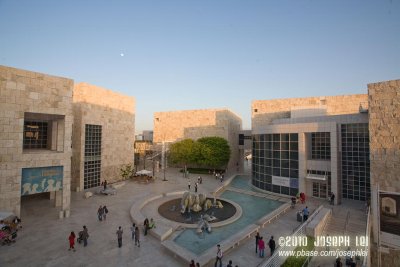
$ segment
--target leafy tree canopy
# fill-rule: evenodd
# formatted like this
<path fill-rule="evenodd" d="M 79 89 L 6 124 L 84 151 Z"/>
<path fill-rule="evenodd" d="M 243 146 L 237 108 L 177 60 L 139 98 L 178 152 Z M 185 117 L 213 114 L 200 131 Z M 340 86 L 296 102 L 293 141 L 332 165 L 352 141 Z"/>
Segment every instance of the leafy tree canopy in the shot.
<path fill-rule="evenodd" d="M 178 164 L 178 163 L 185 164 L 193 163 L 195 160 L 194 154 L 195 146 L 195 141 L 191 139 L 185 139 L 183 140 L 175 143 L 171 145 L 169 150 L 170 152 L 170 159 L 173 163 Z"/>
<path fill-rule="evenodd" d="M 172 162 L 176 164 L 180 163 L 185 165 L 190 164 L 212 168 L 219 168 L 224 167 L 228 164 L 230 157 L 230 148 L 228 142 L 224 138 L 218 137 L 204 137 L 194 141 L 191 139 L 186 139 L 176 143 L 172 144 L 170 148 L 170 158 Z"/>
<path fill-rule="evenodd" d="M 202 165 L 207 166 L 214 168 L 219 168 L 224 167 L 228 164 L 230 157 L 231 151 L 227 140 L 221 137 L 204 137 L 197 140 L 200 145 L 200 153 L 201 157 L 198 159 L 198 163 Z"/>

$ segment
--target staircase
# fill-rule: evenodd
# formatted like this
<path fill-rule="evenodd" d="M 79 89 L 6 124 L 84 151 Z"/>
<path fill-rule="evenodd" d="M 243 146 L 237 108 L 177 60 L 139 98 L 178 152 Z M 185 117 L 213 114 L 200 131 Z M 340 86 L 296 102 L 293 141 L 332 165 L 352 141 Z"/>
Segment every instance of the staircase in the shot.
<path fill-rule="evenodd" d="M 364 236 L 366 228 L 367 222 L 367 216 L 364 209 L 357 202 L 355 207 L 347 207 L 344 205 L 336 206 L 329 206 L 332 208 L 332 215 L 326 226 L 324 230 L 323 235 L 336 236 L 350 236 L 350 246 L 351 250 L 356 250 L 357 248 L 355 245 L 356 240 L 356 236 Z M 336 257 L 332 257 L 328 256 L 324 257 L 318 256 L 320 257 L 313 257 L 309 265 L 307 266 L 333 266 Z M 336 249 L 346 251 L 348 247 L 346 245 L 341 247 L 332 247 L 328 249 L 332 251 Z M 318 251 L 327 250 L 323 246 L 315 249 Z M 345 259 L 342 257 L 343 266 L 345 266 Z M 329 208 L 328 204 L 325 208 Z"/>

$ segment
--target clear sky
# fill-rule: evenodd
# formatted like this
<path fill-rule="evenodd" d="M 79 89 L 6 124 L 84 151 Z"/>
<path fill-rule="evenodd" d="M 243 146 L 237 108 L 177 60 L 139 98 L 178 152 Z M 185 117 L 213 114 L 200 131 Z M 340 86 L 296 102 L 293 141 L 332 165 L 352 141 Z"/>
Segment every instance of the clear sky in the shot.
<path fill-rule="evenodd" d="M 249 0 L 111 1 L 0 0 L 0 64 L 74 79 L 77 82 L 87 82 L 119 92 L 136 98 L 136 130 L 153 129 L 153 112 L 162 111 L 227 107 L 242 117 L 244 128 L 250 128 L 251 122 L 250 114 L 251 100 L 331 95 L 367 93 L 367 83 L 400 78 L 400 0 L 369 1 L 333 0 L 253 1 Z"/>

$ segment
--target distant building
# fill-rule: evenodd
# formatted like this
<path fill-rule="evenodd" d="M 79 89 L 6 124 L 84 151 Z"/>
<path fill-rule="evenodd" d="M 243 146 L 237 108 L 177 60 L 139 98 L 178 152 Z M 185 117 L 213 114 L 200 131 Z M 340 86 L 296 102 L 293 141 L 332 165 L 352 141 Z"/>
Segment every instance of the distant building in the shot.
<path fill-rule="evenodd" d="M 142 134 L 143 136 L 143 140 L 146 141 L 153 142 L 153 131 L 151 130 L 144 130 Z"/>
<path fill-rule="evenodd" d="M 239 162 L 239 155 L 238 142 L 239 132 L 242 126 L 242 122 L 241 118 L 231 111 L 227 109 L 204 109 L 202 110 L 191 110 L 164 112 L 156 112 L 154 115 L 154 143 L 173 142 L 188 138 L 196 140 L 202 137 L 216 136 L 225 138 L 229 143 L 231 150 L 231 159 L 228 165 L 230 167 L 235 167 Z"/>

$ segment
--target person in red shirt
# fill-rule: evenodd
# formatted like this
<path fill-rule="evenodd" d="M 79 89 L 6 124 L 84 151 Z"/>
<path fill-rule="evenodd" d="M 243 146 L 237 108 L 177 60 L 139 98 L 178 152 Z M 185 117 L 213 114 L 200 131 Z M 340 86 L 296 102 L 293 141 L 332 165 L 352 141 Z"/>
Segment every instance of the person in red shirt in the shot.
<path fill-rule="evenodd" d="M 73 231 L 72 231 L 68 239 L 69 239 L 69 243 L 70 247 L 69 250 L 73 249 L 74 253 L 76 251 L 74 247 L 75 241 L 75 235 Z"/>
<path fill-rule="evenodd" d="M 259 249 L 259 255 L 262 259 L 264 257 L 265 245 L 265 243 L 262 236 L 261 236 L 259 240 L 259 245 L 258 243 Z"/>

